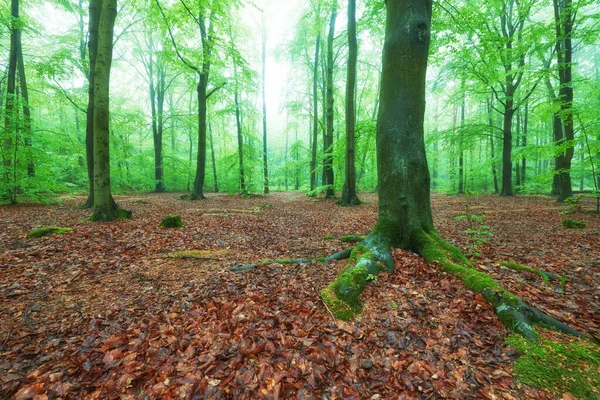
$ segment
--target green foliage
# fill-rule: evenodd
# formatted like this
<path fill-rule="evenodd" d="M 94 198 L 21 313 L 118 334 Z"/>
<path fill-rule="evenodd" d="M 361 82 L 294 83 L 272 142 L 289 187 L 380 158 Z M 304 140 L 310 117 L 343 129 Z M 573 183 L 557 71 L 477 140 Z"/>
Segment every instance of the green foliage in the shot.
<path fill-rule="evenodd" d="M 484 223 L 485 217 L 484 215 L 478 215 L 470 213 L 458 216 L 454 218 L 457 221 L 467 221 L 467 228 L 465 231 L 469 238 L 470 243 L 467 247 L 468 251 L 466 255 L 474 257 L 480 257 L 479 249 L 484 244 L 488 243 L 489 238 L 494 236 L 490 231 L 490 226 Z"/>
<path fill-rule="evenodd" d="M 586 228 L 587 225 L 585 221 L 582 221 L 574 220 L 570 218 L 565 218 L 562 222 L 563 227 L 569 229 L 582 229 Z"/>
<path fill-rule="evenodd" d="M 536 344 L 516 335 L 512 335 L 507 339 L 507 343 L 515 347 L 521 355 L 513 368 L 517 377 L 523 383 L 559 394 L 567 392 L 580 399 L 596 399 L 600 397 L 600 347 L 596 344 L 585 340 L 555 341 L 543 340 Z"/>
<path fill-rule="evenodd" d="M 34 229 L 27 234 L 27 238 L 37 238 L 46 236 L 54 234 L 62 234 L 72 232 L 72 228 L 68 228 L 53 226 L 48 226 L 50 227 L 45 227 Z"/>

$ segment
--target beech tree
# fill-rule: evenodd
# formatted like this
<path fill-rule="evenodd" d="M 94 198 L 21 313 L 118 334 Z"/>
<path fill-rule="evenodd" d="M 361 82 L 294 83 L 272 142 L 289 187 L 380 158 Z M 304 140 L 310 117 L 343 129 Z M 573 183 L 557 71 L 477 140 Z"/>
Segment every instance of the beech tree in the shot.
<path fill-rule="evenodd" d="M 320 293 L 324 301 L 335 316 L 346 321 L 361 311 L 360 295 L 369 279 L 381 271 L 393 272 L 394 264 L 391 247 L 409 249 L 423 256 L 426 261 L 439 263 L 443 269 L 461 279 L 469 289 L 480 294 L 493 305 L 500 320 L 509 328 L 532 340 L 537 338 L 533 324 L 543 324 L 572 335 L 583 336 L 580 332 L 523 302 L 520 298 L 506 291 L 486 273 L 479 272 L 458 249 L 442 239 L 434 230 L 430 201 L 430 178 L 425 151 L 424 130 L 426 72 L 429 53 L 432 0 L 387 0 L 386 5 L 386 26 L 383 59 L 380 108 L 377 121 L 377 142 L 379 193 L 378 221 L 367 238 L 349 250 L 330 256 L 329 261 L 350 257 L 350 261 L 340 273 L 337 279 Z"/>
<path fill-rule="evenodd" d="M 342 191 L 342 196 L 339 202 L 340 205 L 356 205 L 361 203 L 356 194 L 355 142 L 355 125 L 356 121 L 355 102 L 355 94 L 357 62 L 357 55 L 358 51 L 357 47 L 356 28 L 356 0 L 349 0 L 348 7 L 348 44 L 349 48 L 347 66 L 346 99 L 346 137 L 345 164 L 345 179 Z"/>
<path fill-rule="evenodd" d="M 93 108 L 94 136 L 93 148 L 94 152 L 94 196 L 92 221 L 111 221 L 118 217 L 118 207 L 112 197 L 110 183 L 109 120 L 109 104 L 110 74 L 112 61 L 114 26 L 117 13 L 117 0 L 90 0 L 95 6 L 102 4 L 95 9 L 100 11 L 99 17 L 97 50 L 94 71 L 94 104 Z"/>

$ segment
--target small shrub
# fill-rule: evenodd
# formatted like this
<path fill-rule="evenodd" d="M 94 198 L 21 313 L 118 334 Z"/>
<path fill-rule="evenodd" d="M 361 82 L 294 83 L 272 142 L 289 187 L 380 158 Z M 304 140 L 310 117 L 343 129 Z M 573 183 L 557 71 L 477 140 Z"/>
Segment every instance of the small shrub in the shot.
<path fill-rule="evenodd" d="M 570 218 L 566 218 L 562 223 L 563 227 L 569 229 L 582 229 L 586 227 L 587 225 L 585 221 L 582 221 L 574 220 Z"/>
<path fill-rule="evenodd" d="M 183 227 L 184 225 L 181 220 L 181 216 L 173 214 L 169 214 L 162 219 L 159 225 L 160 227 L 167 228 L 174 228 Z"/>
<path fill-rule="evenodd" d="M 44 227 L 32 230 L 27 235 L 28 238 L 37 238 L 54 234 L 63 234 L 69 232 L 73 231 L 72 230 L 71 228 L 66 228 L 54 226 L 49 226 L 51 227 Z"/>
<path fill-rule="evenodd" d="M 564 200 L 564 208 L 560 213 L 561 215 L 565 215 L 574 213 L 578 213 L 582 211 L 582 207 L 581 203 L 582 197 L 581 195 L 576 195 L 578 196 L 570 197 Z"/>
<path fill-rule="evenodd" d="M 479 249 L 482 245 L 487 243 L 490 238 L 494 236 L 490 231 L 490 226 L 484 223 L 485 217 L 484 215 L 478 215 L 470 213 L 458 216 L 454 218 L 457 221 L 467 221 L 467 228 L 465 231 L 469 238 L 470 243 L 467 247 L 467 256 L 476 257 L 480 257 Z M 468 206 L 466 211 L 468 212 Z"/>

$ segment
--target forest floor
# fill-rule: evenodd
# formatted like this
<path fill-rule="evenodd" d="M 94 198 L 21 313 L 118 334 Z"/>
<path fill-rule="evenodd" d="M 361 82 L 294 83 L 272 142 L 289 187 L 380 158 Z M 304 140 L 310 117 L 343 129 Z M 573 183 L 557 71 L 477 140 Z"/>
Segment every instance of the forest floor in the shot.
<path fill-rule="evenodd" d="M 367 203 L 355 208 L 338 208 L 333 200 L 313 199 L 298 193 L 280 193 L 248 199 L 212 193 L 206 201 L 181 201 L 176 193 L 116 196 L 118 204 L 133 211 L 134 220 L 105 223 L 87 222 L 90 211 L 76 208 L 84 197 L 63 197 L 61 206 L 20 205 L 0 207 L 0 398 L 51 398 L 306 399 L 473 398 L 506 399 L 573 398 L 567 393 L 542 391 L 520 383 L 513 373 L 517 352 L 504 341 L 508 334 L 483 298 L 466 289 L 460 281 L 408 251 L 394 250 L 396 271 L 372 281 L 363 295 L 364 313 L 349 323 L 335 321 L 319 299 L 318 292 L 333 280 L 345 262 L 325 265 L 317 261 L 303 264 L 275 263 L 236 273 L 229 268 L 270 259 L 315 258 L 332 254 L 349 246 L 337 239 L 346 234 L 367 234 L 376 220 L 376 195 L 361 195 Z M 580 211 L 568 217 L 588 222 L 586 229 L 564 229 L 560 212 L 564 208 L 551 198 L 535 197 L 502 198 L 495 196 L 467 197 L 433 195 L 435 226 L 443 237 L 464 250 L 486 228 L 472 219 L 454 220 L 458 215 L 483 214 L 493 236 L 479 246 L 475 264 L 525 301 L 587 333 L 600 337 L 600 215 Z M 545 283 L 538 275 L 501 266 L 500 261 L 512 261 L 567 277 L 564 293 L 559 282 Z M 34 228 L 54 225 L 72 228 L 73 232 L 28 240 L 27 233 Z M 176 229 L 158 228 L 161 218 L 170 213 L 180 214 L 186 227 Z M 467 229 L 481 232 L 468 236 Z"/>

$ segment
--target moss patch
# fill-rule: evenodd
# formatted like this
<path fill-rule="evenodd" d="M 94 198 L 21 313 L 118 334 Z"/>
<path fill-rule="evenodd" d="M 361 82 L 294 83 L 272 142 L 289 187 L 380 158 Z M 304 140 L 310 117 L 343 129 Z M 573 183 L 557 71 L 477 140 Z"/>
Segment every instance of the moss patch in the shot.
<path fill-rule="evenodd" d="M 561 394 L 567 392 L 581 399 L 600 399 L 600 347 L 590 341 L 575 339 L 554 341 L 542 339 L 538 345 L 519 336 L 513 334 L 507 339 L 507 343 L 515 347 L 521 355 L 514 367 L 514 371 L 517 377 L 521 382 L 538 388 L 552 391 Z"/>
<path fill-rule="evenodd" d="M 191 258 L 205 259 L 210 258 L 215 258 L 219 256 L 227 254 L 228 250 L 183 250 L 181 251 L 172 252 L 167 254 L 167 257 L 172 258 L 186 259 Z"/>
<path fill-rule="evenodd" d="M 360 242 L 364 240 L 366 237 L 367 236 L 355 235 L 347 235 L 339 238 L 340 241 L 348 243 Z"/>
<path fill-rule="evenodd" d="M 563 220 L 562 224 L 564 228 L 571 229 L 582 229 L 586 227 L 587 225 L 585 221 L 582 221 L 574 220 L 570 218 L 567 218 Z"/>
<path fill-rule="evenodd" d="M 37 238 L 46 236 L 54 234 L 62 234 L 73 231 L 69 228 L 53 226 L 48 226 L 50 227 L 45 227 L 34 229 L 27 234 L 27 238 Z"/>
<path fill-rule="evenodd" d="M 169 228 L 174 228 L 183 227 L 184 225 L 181 220 L 181 216 L 173 214 L 169 214 L 163 218 L 159 224 L 160 227 Z"/>
<path fill-rule="evenodd" d="M 353 318 L 354 316 L 359 314 L 362 310 L 360 303 L 356 304 L 350 305 L 344 301 L 340 300 L 337 296 L 333 288 L 334 282 L 327 287 L 321 291 L 321 297 L 328 308 L 334 316 L 334 317 L 343 321 L 347 321 Z"/>

